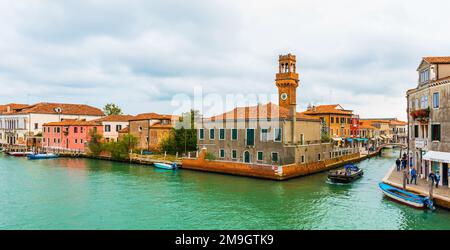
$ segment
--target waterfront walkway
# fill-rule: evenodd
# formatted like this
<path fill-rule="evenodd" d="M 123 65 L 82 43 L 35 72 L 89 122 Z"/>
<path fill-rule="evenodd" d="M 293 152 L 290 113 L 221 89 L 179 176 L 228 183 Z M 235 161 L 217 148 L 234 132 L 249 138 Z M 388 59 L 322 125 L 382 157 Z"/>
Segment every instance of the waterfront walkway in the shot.
<path fill-rule="evenodd" d="M 445 186 L 439 186 L 439 188 L 433 187 L 433 195 L 436 204 L 450 209 L 450 188 Z M 395 166 L 393 166 L 383 180 L 387 184 L 401 188 L 403 187 L 403 175 L 402 171 L 397 172 Z M 430 183 L 425 179 L 417 178 L 417 185 L 413 184 L 407 184 L 406 187 L 407 190 L 427 196 L 429 196 Z"/>

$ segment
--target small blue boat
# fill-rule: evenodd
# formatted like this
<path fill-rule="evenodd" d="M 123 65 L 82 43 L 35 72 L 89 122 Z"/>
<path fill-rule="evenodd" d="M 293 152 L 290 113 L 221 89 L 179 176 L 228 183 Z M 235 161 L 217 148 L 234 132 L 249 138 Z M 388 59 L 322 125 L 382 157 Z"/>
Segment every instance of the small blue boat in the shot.
<path fill-rule="evenodd" d="M 57 158 L 58 156 L 58 155 L 50 153 L 46 154 L 31 154 L 27 155 L 28 159 L 33 160 L 44 159 L 48 159 Z"/>
<path fill-rule="evenodd" d="M 178 168 L 177 164 L 175 163 L 170 164 L 160 163 L 154 163 L 154 166 L 157 168 L 169 170 L 174 170 Z"/>
<path fill-rule="evenodd" d="M 433 207 L 433 201 L 427 197 L 425 196 L 415 194 L 392 186 L 385 183 L 379 183 L 379 186 L 383 193 L 388 197 L 392 199 L 407 205 L 417 208 L 428 208 L 432 209 Z"/>

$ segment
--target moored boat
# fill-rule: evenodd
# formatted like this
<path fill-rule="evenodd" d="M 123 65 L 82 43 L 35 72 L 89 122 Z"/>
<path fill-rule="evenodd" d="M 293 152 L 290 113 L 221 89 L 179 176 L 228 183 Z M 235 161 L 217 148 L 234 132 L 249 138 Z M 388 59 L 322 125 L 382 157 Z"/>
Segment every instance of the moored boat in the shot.
<path fill-rule="evenodd" d="M 382 182 L 378 184 L 380 188 L 385 195 L 390 198 L 401 203 L 417 208 L 433 208 L 433 201 L 428 197 L 420 195 L 404 190 L 395 187 Z"/>
<path fill-rule="evenodd" d="M 329 171 L 328 176 L 329 179 L 334 182 L 344 183 L 348 183 L 353 181 L 363 176 L 363 170 L 352 164 L 348 164 L 350 165 L 346 165 L 343 169 Z"/>
<path fill-rule="evenodd" d="M 46 153 L 44 154 L 31 154 L 27 155 L 28 159 L 32 160 L 43 159 L 48 159 L 57 158 L 58 156 L 58 155 L 50 153 Z"/>
<path fill-rule="evenodd" d="M 175 163 L 170 164 L 162 163 L 154 163 L 154 166 L 157 168 L 169 170 L 174 170 L 178 168 L 177 164 Z"/>
<path fill-rule="evenodd" d="M 33 152 L 8 152 L 8 156 L 9 155 L 17 157 L 24 157 L 30 154 L 33 154 Z"/>

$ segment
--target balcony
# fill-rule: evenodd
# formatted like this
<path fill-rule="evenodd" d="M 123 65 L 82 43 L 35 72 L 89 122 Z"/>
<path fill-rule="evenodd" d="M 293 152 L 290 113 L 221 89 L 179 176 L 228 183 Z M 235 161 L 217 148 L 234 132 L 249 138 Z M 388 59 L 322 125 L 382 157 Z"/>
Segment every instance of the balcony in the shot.
<path fill-rule="evenodd" d="M 413 110 L 410 112 L 410 116 L 415 120 L 421 122 L 427 122 L 429 120 L 430 114 L 430 108 L 428 108 L 424 109 Z"/>

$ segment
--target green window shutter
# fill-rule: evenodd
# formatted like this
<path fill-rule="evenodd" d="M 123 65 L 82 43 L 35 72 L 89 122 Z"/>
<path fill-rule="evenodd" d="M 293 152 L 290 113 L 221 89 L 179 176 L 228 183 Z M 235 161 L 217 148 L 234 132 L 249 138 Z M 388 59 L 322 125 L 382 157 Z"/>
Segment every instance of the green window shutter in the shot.
<path fill-rule="evenodd" d="M 238 130 L 236 129 L 232 129 L 232 140 L 237 140 L 238 134 Z"/>
<path fill-rule="evenodd" d="M 278 162 L 278 153 L 272 153 L 272 161 L 274 162 Z"/>
<path fill-rule="evenodd" d="M 258 152 L 258 161 L 262 161 L 263 159 L 263 152 Z"/>
<path fill-rule="evenodd" d="M 246 145 L 249 146 L 254 146 L 254 140 L 255 130 L 253 129 L 247 129 L 247 139 L 246 137 L 247 142 Z"/>
<path fill-rule="evenodd" d="M 225 129 L 220 129 L 219 132 L 219 138 L 220 140 L 224 140 L 225 138 Z"/>

